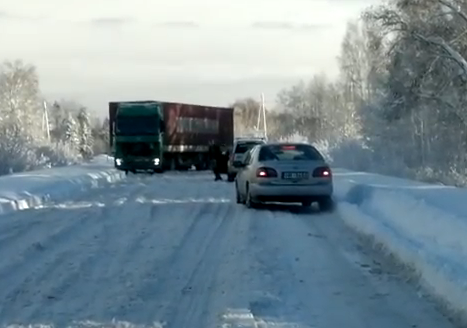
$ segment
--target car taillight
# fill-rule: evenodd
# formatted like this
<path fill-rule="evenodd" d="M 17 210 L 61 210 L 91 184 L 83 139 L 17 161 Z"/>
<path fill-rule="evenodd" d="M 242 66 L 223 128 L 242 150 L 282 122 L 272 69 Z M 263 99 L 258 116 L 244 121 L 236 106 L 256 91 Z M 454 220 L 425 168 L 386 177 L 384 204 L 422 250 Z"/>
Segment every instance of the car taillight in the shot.
<path fill-rule="evenodd" d="M 320 168 L 316 168 L 313 172 L 313 177 L 330 177 L 332 176 L 332 172 L 331 172 L 330 168 L 326 167 L 318 167 Z"/>
<path fill-rule="evenodd" d="M 256 173 L 257 178 L 258 177 L 265 178 L 273 178 L 278 176 L 277 171 L 271 168 L 263 167 L 264 168 L 259 168 Z"/>

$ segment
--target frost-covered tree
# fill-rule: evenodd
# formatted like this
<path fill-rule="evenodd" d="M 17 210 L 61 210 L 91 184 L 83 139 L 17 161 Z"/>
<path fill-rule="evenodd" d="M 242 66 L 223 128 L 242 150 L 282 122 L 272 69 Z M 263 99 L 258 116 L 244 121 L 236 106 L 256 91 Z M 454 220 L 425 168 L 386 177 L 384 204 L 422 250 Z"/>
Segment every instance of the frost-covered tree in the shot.
<path fill-rule="evenodd" d="M 0 174 L 4 174 L 28 169 L 36 165 L 33 150 L 35 144 L 44 140 L 45 133 L 41 128 L 41 123 L 42 113 L 40 109 L 40 95 L 38 83 L 38 77 L 34 66 L 24 64 L 21 61 L 7 62 L 0 66 Z"/>
<path fill-rule="evenodd" d="M 91 126 L 89 114 L 86 108 L 82 107 L 79 111 L 77 118 L 78 127 L 79 147 L 79 151 L 83 158 L 88 159 L 92 158 L 93 154 L 93 143 L 94 143 Z"/>
<path fill-rule="evenodd" d="M 74 101 L 61 100 L 53 102 L 46 102 L 47 115 L 44 106 L 44 98 L 40 90 L 39 78 L 34 65 L 24 63 L 19 60 L 14 61 L 8 61 L 0 65 L 0 175 L 39 168 L 76 163 L 80 158 L 80 152 L 88 159 L 92 154 L 92 140 L 90 124 L 91 118 L 90 114 L 86 111 L 85 116 L 81 115 L 80 125 L 77 122 L 81 105 Z M 49 125 L 48 130 L 44 119 L 48 117 Z"/>
<path fill-rule="evenodd" d="M 5 62 L 0 68 L 0 112 L 1 120 L 10 124 L 16 124 L 17 128 L 29 139 L 41 139 L 45 136 L 42 127 L 42 105 L 40 97 L 39 80 L 35 66 L 25 64 L 18 60 L 13 62 Z"/>
<path fill-rule="evenodd" d="M 79 126 L 74 118 L 70 113 L 67 118 L 64 120 L 63 124 L 65 127 L 65 140 L 68 145 L 73 149 L 79 150 L 80 142 L 79 130 Z"/>
<path fill-rule="evenodd" d="M 64 138 L 60 133 L 51 136 L 53 140 L 49 140 L 45 120 L 44 102 L 40 90 L 38 75 L 34 66 L 18 60 L 6 62 L 0 66 L 0 175 L 43 167 L 67 164 L 73 161 L 73 153 L 64 151 L 60 143 Z M 58 128 L 53 120 L 55 108 L 48 106 L 52 128 Z"/>
<path fill-rule="evenodd" d="M 94 139 L 93 146 L 93 154 L 108 154 L 110 150 L 109 147 L 109 119 L 105 118 L 101 124 L 101 120 L 96 120 L 93 125 L 92 129 L 93 141 Z"/>
<path fill-rule="evenodd" d="M 467 185 L 467 91 L 467 4 L 465 0 L 390 0 L 384 5 L 367 9 L 359 20 L 349 23 L 341 45 L 341 54 L 338 61 L 340 72 L 337 81 L 327 81 L 318 75 L 283 90 L 278 97 L 279 111 L 269 117 L 275 127 L 270 130 L 279 137 L 296 133 L 307 137 L 311 141 L 324 140 L 330 145 L 335 164 L 355 169 L 368 170 L 459 185 Z"/>

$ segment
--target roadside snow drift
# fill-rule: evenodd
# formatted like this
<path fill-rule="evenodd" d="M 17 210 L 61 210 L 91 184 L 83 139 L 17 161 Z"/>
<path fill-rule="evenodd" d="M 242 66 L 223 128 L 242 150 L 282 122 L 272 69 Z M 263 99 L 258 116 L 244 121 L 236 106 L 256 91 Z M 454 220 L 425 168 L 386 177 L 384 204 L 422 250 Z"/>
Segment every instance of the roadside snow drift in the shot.
<path fill-rule="evenodd" d="M 423 284 L 433 294 L 441 298 L 452 309 L 467 317 L 467 190 L 440 185 L 434 185 L 366 173 L 337 170 L 335 175 L 336 181 L 336 198 L 340 201 L 339 212 L 346 223 L 362 233 L 373 237 L 376 241 L 406 264 L 416 270 Z"/>
<path fill-rule="evenodd" d="M 0 176 L 0 214 L 4 214 L 13 211 L 25 209 L 38 206 L 48 201 L 58 201 L 66 199 L 75 194 L 89 189 L 101 186 L 104 184 L 114 182 L 123 178 L 123 173 L 114 169 L 112 158 L 104 155 L 96 157 L 92 162 L 86 164 L 34 171 L 4 176 Z"/>

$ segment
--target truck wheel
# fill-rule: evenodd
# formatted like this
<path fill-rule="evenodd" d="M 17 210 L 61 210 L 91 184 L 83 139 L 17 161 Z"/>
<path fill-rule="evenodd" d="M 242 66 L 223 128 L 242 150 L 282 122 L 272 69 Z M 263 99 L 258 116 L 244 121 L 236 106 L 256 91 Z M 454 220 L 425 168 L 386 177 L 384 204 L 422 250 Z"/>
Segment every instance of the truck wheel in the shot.
<path fill-rule="evenodd" d="M 126 170 L 124 171 L 126 176 L 128 175 L 128 170 Z"/>
<path fill-rule="evenodd" d="M 230 182 L 236 181 L 235 180 L 235 174 L 228 174 L 227 180 Z"/>
<path fill-rule="evenodd" d="M 312 201 L 306 200 L 308 201 L 303 201 L 302 204 L 302 206 L 307 208 L 310 207 L 311 207 L 312 203 Z"/>
<path fill-rule="evenodd" d="M 202 171 L 206 169 L 205 165 L 203 164 L 199 164 L 195 165 L 196 172 L 197 171 Z"/>
<path fill-rule="evenodd" d="M 163 173 L 163 169 L 161 168 L 157 168 L 159 169 L 155 169 L 154 172 L 155 173 L 159 174 L 162 173 Z"/>

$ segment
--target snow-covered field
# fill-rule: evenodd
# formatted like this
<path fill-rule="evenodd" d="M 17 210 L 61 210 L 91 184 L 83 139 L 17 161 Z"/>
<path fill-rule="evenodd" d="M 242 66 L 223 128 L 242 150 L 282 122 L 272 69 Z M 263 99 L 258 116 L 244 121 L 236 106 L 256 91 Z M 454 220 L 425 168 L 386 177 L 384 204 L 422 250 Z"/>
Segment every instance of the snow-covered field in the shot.
<path fill-rule="evenodd" d="M 299 208 L 279 206 L 251 211 L 235 203 L 233 184 L 213 181 L 209 173 L 190 172 L 148 176 L 130 176 L 112 184 L 106 183 L 85 192 L 76 188 L 53 202 L 44 203 L 38 207 L 7 213 L 0 218 L 0 324 L 7 326 L 45 325 L 87 327 L 224 327 L 346 327 L 350 328 L 373 327 L 383 328 L 406 327 L 442 328 L 453 327 L 429 301 L 419 296 L 414 287 L 404 282 L 395 270 L 382 261 L 344 224 L 342 219 L 364 231 L 382 236 L 384 232 L 368 216 L 356 216 L 363 208 L 343 202 L 337 214 L 305 213 Z M 89 165 L 89 173 L 107 172 L 104 176 L 114 176 L 105 161 Z M 344 189 L 351 189 L 344 171 L 337 176 L 338 196 L 342 198 Z M 76 180 L 84 166 L 68 169 Z"/>

